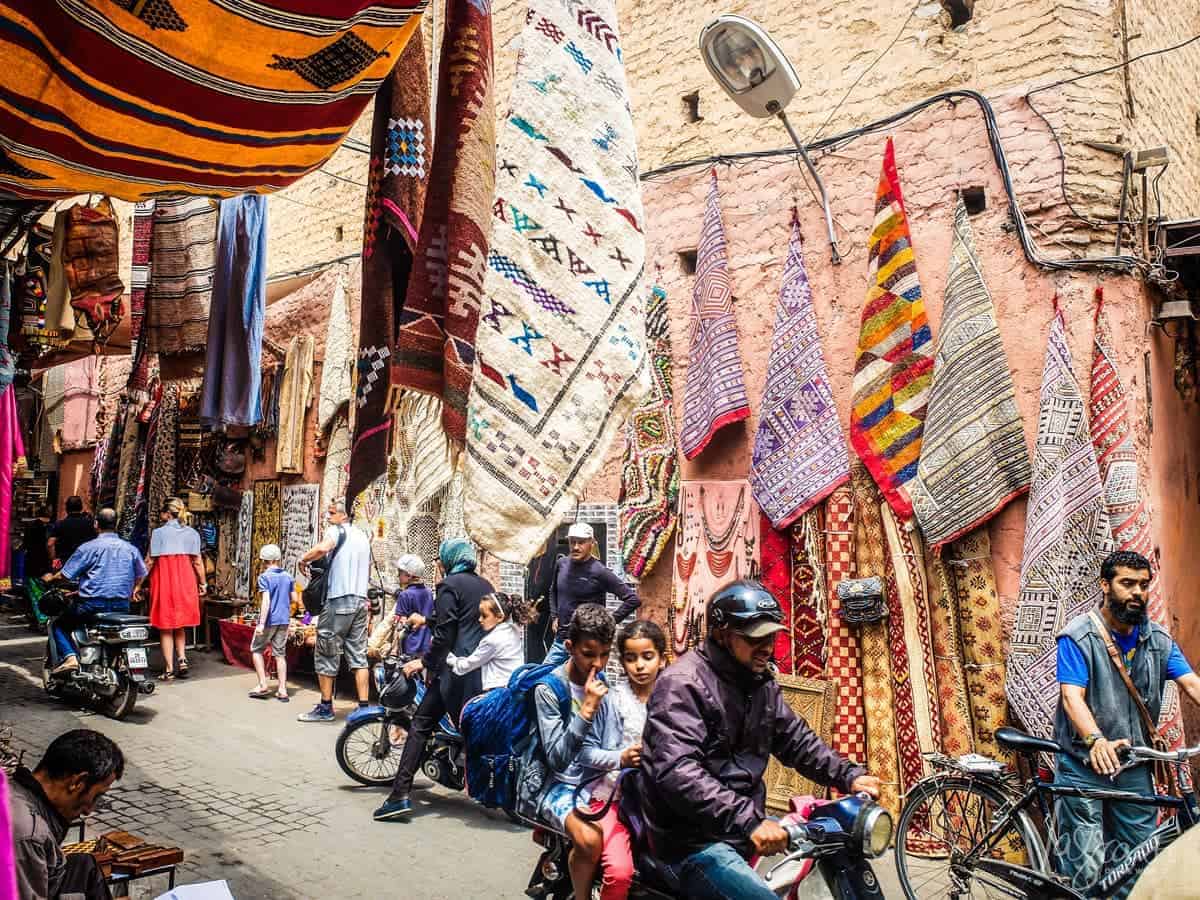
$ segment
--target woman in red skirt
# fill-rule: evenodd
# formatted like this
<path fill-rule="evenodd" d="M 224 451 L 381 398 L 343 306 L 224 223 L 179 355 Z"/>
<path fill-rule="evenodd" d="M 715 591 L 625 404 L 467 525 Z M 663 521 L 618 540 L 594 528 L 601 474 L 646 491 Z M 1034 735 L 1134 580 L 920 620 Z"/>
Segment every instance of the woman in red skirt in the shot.
<path fill-rule="evenodd" d="M 150 571 L 151 625 L 159 630 L 164 667 L 160 680 L 169 681 L 176 677 L 187 678 L 188 670 L 185 648 L 185 627 L 199 626 L 200 620 L 199 595 L 206 590 L 206 575 L 201 555 L 202 545 L 198 532 L 189 526 L 190 516 L 182 499 L 172 497 L 166 501 L 161 512 L 163 524 L 152 533 L 149 565 Z"/>

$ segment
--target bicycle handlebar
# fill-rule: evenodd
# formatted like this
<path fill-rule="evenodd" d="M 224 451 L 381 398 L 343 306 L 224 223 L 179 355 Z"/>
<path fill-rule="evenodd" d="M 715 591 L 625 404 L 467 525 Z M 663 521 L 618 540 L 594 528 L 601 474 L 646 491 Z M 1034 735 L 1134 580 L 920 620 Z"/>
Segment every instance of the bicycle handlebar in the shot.
<path fill-rule="evenodd" d="M 1182 763 L 1192 757 L 1200 756 L 1200 746 L 1174 751 L 1159 751 L 1149 747 L 1132 746 L 1128 748 L 1128 757 L 1141 761 L 1157 761 Z"/>

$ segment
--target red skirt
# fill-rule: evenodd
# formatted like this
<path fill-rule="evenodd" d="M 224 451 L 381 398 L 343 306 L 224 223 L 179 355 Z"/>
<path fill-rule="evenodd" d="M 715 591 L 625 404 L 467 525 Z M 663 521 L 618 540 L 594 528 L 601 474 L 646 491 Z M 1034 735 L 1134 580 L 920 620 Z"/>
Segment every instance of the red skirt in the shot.
<path fill-rule="evenodd" d="M 200 625 L 199 591 L 192 557 L 180 554 L 156 557 L 150 576 L 150 593 L 151 601 L 150 624 L 161 631 Z"/>

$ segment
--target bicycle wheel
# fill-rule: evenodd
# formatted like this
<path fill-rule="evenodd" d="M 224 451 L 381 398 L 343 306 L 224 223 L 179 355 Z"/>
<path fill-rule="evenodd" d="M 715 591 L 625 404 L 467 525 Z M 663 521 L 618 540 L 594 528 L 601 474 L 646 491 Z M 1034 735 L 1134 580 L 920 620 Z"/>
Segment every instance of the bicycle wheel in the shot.
<path fill-rule="evenodd" d="M 402 723 L 397 723 L 391 727 L 390 740 L 382 739 L 382 732 L 385 727 L 383 718 L 370 718 L 346 727 L 337 739 L 335 750 L 337 761 L 346 775 L 362 784 L 370 786 L 383 786 L 391 784 L 399 767 L 404 741 L 407 737 L 407 727 Z"/>
<path fill-rule="evenodd" d="M 984 873 L 978 872 L 967 857 L 971 849 L 988 834 L 1003 809 L 1009 807 L 1010 799 L 997 788 L 970 778 L 937 776 L 917 784 L 908 795 L 897 826 L 895 853 L 899 879 L 907 900 L 974 900 L 978 898 L 1011 898 L 1011 888 L 1003 890 Z M 1023 812 L 1012 818 L 1006 830 L 998 836 L 986 857 L 1045 871 L 1047 867 L 1044 846 L 1031 819 Z"/>

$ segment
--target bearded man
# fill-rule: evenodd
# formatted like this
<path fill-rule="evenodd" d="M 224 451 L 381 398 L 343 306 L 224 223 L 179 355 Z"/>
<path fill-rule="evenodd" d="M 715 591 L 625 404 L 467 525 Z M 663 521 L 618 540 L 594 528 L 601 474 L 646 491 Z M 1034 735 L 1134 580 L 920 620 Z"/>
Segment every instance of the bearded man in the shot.
<path fill-rule="evenodd" d="M 1140 764 L 1111 779 L 1121 766 L 1118 750 L 1129 745 L 1150 746 L 1152 742 L 1135 700 L 1127 688 L 1118 666 L 1123 666 L 1153 720 L 1157 723 L 1166 682 L 1173 679 L 1194 703 L 1200 704 L 1200 681 L 1167 631 L 1147 618 L 1147 599 L 1152 576 L 1150 561 L 1139 554 L 1123 550 L 1109 555 L 1101 567 L 1102 608 L 1074 618 L 1057 637 L 1057 679 L 1060 689 L 1054 736 L 1062 749 L 1054 783 L 1073 787 L 1127 791 L 1150 797 L 1154 792 L 1150 765 Z M 1157 824 L 1156 806 L 1060 796 L 1056 804 L 1056 862 L 1060 873 L 1069 877 L 1078 891 L 1095 885 L 1107 862 L 1117 862 L 1149 836 Z M 1129 888 L 1113 896 L 1121 900 Z"/>

